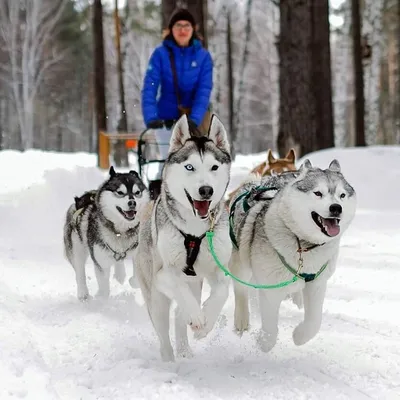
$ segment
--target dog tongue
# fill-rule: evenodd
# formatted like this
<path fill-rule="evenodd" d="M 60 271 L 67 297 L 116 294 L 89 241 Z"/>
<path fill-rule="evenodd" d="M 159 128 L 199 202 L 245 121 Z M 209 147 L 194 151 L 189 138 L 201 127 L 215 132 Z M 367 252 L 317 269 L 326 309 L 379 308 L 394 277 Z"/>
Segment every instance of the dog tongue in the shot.
<path fill-rule="evenodd" d="M 193 204 L 198 213 L 201 217 L 206 217 L 208 213 L 210 202 L 211 201 L 205 201 L 193 200 Z"/>
<path fill-rule="evenodd" d="M 135 211 L 133 210 L 128 210 L 130 211 L 125 211 L 126 216 L 131 219 L 135 216 Z"/>
<path fill-rule="evenodd" d="M 323 219 L 323 223 L 328 235 L 333 237 L 339 234 L 340 230 L 340 227 L 337 221 L 337 219 L 329 218 L 325 218 L 327 219 Z"/>

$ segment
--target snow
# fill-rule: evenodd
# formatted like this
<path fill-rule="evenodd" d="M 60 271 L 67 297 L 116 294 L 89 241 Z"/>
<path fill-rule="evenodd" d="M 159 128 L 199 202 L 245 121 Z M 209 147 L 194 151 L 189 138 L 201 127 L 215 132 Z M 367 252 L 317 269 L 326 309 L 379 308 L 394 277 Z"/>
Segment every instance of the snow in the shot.
<path fill-rule="evenodd" d="M 302 318 L 302 313 L 289 302 L 282 304 L 278 345 L 267 355 L 257 348 L 254 335 L 260 324 L 253 290 L 251 305 L 252 329 L 240 338 L 233 333 L 233 296 L 232 292 L 216 327 L 206 339 L 192 342 L 195 357 L 166 364 L 160 361 L 158 342 L 144 307 L 140 291 L 113 281 L 109 300 L 95 299 L 85 305 L 77 301 L 73 270 L 63 257 L 62 230 L 64 215 L 74 196 L 99 185 L 108 173 L 97 169 L 95 156 L 83 153 L 59 154 L 38 151 L 16 152 L 3 150 L 0 155 L 0 399 L 24 398 L 37 400 L 152 399 L 172 400 L 199 399 L 297 399 L 400 399 L 400 292 L 397 284 L 400 280 L 400 199 L 400 146 L 331 149 L 308 155 L 313 164 L 326 168 L 334 157 L 340 161 L 343 172 L 358 193 L 358 211 L 353 224 L 343 238 L 337 271 L 329 282 L 321 331 L 311 342 L 296 348 L 291 339 L 292 330 Z M 232 190 L 265 154 L 238 156 L 232 171 Z M 93 295 L 97 289 L 92 264 L 88 266 L 89 289 Z M 133 266 L 127 262 L 128 276 Z"/>

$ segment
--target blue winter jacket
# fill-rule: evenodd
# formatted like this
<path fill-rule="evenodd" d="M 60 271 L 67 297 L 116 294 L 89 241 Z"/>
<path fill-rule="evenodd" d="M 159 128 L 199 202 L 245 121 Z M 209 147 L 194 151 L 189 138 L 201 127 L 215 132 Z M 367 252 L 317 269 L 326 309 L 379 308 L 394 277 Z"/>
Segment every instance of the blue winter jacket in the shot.
<path fill-rule="evenodd" d="M 155 120 L 176 120 L 180 117 L 170 61 L 169 49 L 172 49 L 174 56 L 182 106 L 191 108 L 190 118 L 198 125 L 201 123 L 209 104 L 213 81 L 212 74 L 213 66 L 210 53 L 204 48 L 199 40 L 194 39 L 192 45 L 181 48 L 171 39 L 165 39 L 162 44 L 155 49 L 150 58 L 148 68 L 145 75 L 142 93 L 142 111 L 145 124 Z"/>

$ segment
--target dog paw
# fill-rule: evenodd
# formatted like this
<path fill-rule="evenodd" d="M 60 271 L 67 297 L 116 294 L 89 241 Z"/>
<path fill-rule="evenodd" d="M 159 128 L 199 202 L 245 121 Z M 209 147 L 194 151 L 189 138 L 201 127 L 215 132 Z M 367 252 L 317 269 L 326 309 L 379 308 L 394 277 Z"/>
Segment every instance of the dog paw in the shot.
<path fill-rule="evenodd" d="M 244 332 L 249 330 L 249 314 L 247 313 L 248 314 L 241 313 L 239 314 L 235 312 L 234 320 L 234 324 L 235 332 L 240 336 L 242 336 Z"/>
<path fill-rule="evenodd" d="M 191 315 L 189 318 L 188 324 L 194 332 L 200 331 L 200 330 L 204 329 L 204 328 L 206 324 L 206 320 L 205 316 L 203 312 L 198 313 L 200 314 L 195 315 Z"/>
<path fill-rule="evenodd" d="M 78 300 L 83 303 L 88 302 L 91 298 L 92 297 L 88 294 L 83 295 L 79 296 L 78 295 Z"/>
<path fill-rule="evenodd" d="M 275 345 L 277 341 L 277 334 L 267 333 L 263 331 L 259 331 L 257 339 L 258 344 L 263 352 L 268 352 L 272 350 Z"/>
<path fill-rule="evenodd" d="M 313 327 L 309 325 L 304 324 L 304 322 L 302 322 L 294 329 L 292 337 L 293 337 L 293 341 L 295 345 L 299 346 L 303 345 L 315 337 L 319 330 L 319 328 Z"/>
<path fill-rule="evenodd" d="M 86 302 L 90 300 L 91 298 L 87 289 L 83 289 L 85 290 L 78 290 L 77 293 L 77 297 L 80 302 Z"/>
<path fill-rule="evenodd" d="M 199 340 L 205 338 L 210 332 L 212 328 L 206 325 L 203 328 L 198 330 L 194 331 L 194 335 L 193 336 L 195 340 Z"/>
<path fill-rule="evenodd" d="M 177 353 L 178 357 L 182 358 L 186 358 L 188 359 L 193 358 L 193 353 L 191 348 L 187 345 L 185 346 L 179 346 L 177 349 Z"/>
<path fill-rule="evenodd" d="M 171 346 L 163 346 L 165 347 L 161 347 L 160 350 L 161 358 L 163 362 L 174 362 L 175 360 L 174 354 L 173 350 Z"/>

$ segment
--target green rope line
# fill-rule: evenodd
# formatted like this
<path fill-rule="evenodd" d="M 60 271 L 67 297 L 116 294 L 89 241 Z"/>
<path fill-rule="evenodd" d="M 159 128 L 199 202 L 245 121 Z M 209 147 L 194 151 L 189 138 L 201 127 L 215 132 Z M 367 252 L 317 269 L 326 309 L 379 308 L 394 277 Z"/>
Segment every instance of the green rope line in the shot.
<path fill-rule="evenodd" d="M 222 265 L 217 256 L 214 248 L 213 243 L 214 231 L 207 231 L 206 236 L 211 253 L 218 267 L 224 272 L 226 276 L 229 276 L 236 281 L 244 285 L 252 287 L 256 289 L 270 289 L 281 288 L 289 285 L 295 282 L 299 279 L 295 274 L 292 279 L 287 281 L 272 285 L 262 285 L 254 284 L 242 280 L 233 274 Z"/>

